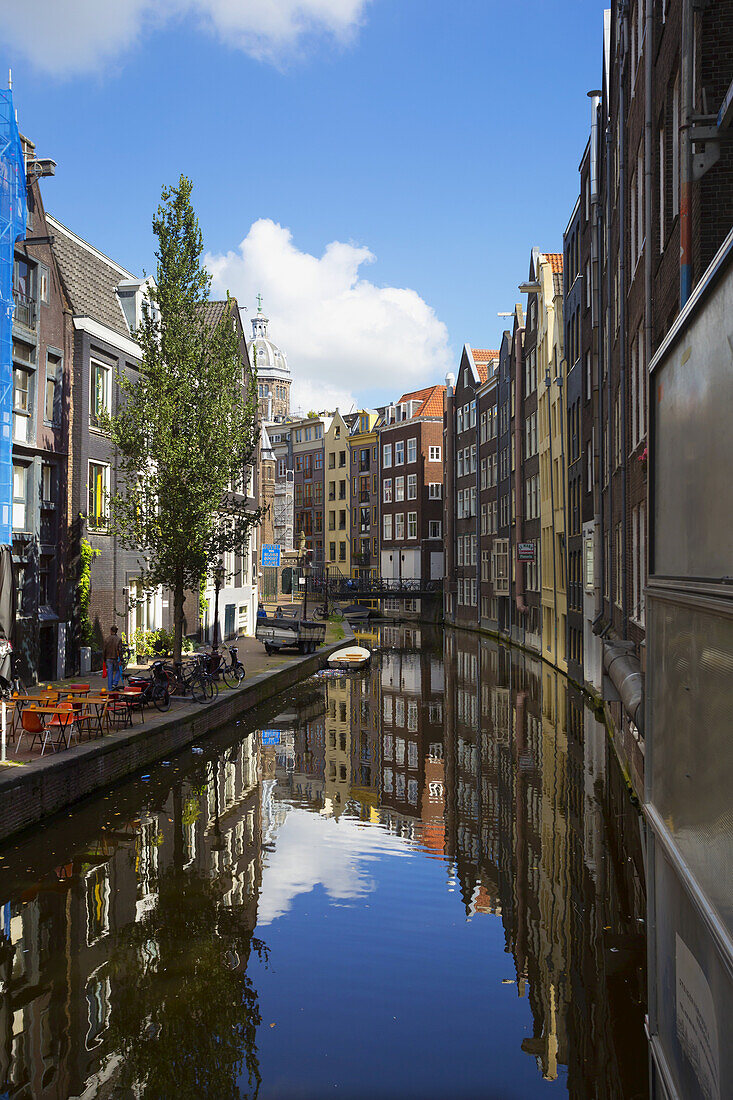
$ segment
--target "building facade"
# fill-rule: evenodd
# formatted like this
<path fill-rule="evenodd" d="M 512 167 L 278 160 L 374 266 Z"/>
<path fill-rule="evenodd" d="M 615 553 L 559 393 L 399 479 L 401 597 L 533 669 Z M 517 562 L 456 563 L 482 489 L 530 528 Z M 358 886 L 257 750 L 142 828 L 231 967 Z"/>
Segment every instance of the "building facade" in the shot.
<path fill-rule="evenodd" d="M 426 389 L 404 394 L 396 405 L 387 408 L 379 426 L 381 461 L 381 503 L 382 527 L 380 546 L 382 579 L 417 582 L 442 579 L 443 573 L 443 501 L 443 408 L 445 386 L 433 386 Z M 422 605 L 419 598 L 385 599 L 384 611 L 419 614 Z"/>

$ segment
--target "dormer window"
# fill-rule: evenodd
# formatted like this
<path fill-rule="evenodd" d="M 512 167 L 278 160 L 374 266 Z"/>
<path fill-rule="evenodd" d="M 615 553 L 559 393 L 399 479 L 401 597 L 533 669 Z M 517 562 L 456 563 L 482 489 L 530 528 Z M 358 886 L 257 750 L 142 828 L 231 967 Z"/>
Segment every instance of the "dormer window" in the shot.
<path fill-rule="evenodd" d="M 149 300 L 149 289 L 153 282 L 152 278 L 144 280 L 129 280 L 122 282 L 117 286 L 116 291 L 129 329 L 132 335 L 141 327 L 143 320 L 143 303 L 147 297 L 150 312 L 155 321 L 159 323 L 160 317 L 158 307 Z"/>

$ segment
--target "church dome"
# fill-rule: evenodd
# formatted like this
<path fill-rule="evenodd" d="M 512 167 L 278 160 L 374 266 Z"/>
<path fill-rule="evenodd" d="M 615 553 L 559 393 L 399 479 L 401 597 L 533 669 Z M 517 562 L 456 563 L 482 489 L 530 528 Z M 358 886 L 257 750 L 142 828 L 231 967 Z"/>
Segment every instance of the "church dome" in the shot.
<path fill-rule="evenodd" d="M 261 300 L 256 316 L 252 318 L 252 338 L 248 344 L 250 360 L 256 367 L 259 380 L 291 381 L 291 377 L 286 354 L 275 344 L 269 339 L 268 330 L 269 319 L 261 312 Z"/>

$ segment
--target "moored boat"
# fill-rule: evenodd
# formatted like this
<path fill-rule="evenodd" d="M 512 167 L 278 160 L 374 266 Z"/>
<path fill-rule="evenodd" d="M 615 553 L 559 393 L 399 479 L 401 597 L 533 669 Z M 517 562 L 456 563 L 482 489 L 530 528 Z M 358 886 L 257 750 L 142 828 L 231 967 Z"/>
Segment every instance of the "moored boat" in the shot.
<path fill-rule="evenodd" d="M 333 669 L 344 670 L 360 669 L 367 666 L 371 658 L 371 652 L 366 648 L 356 645 L 350 645 L 338 650 L 327 659 L 328 666 Z"/>

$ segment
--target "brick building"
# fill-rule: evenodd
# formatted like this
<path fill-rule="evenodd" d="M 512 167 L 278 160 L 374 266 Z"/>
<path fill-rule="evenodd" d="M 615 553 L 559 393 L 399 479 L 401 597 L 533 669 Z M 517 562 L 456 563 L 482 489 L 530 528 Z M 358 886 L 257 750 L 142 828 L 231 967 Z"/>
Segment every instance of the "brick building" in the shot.
<path fill-rule="evenodd" d="M 380 545 L 382 578 L 397 580 L 440 580 L 443 575 L 443 406 L 445 387 L 438 385 L 403 395 L 395 406 L 389 406 L 378 425 L 381 454 L 381 504 L 382 528 Z M 385 600 L 385 610 L 419 613 L 421 600 L 417 599 Z"/>
<path fill-rule="evenodd" d="M 22 137 L 26 169 L 28 214 L 25 239 L 15 242 L 13 270 L 12 364 L 13 370 L 12 457 L 13 463 L 12 546 L 16 601 L 15 645 L 21 676 L 30 681 L 64 675 L 73 653 L 74 579 L 69 572 L 69 527 L 75 514 L 69 506 L 69 438 L 73 336 L 67 321 L 66 302 L 49 235 L 54 231 L 46 217 L 39 184 L 40 171 L 33 143 Z"/>

